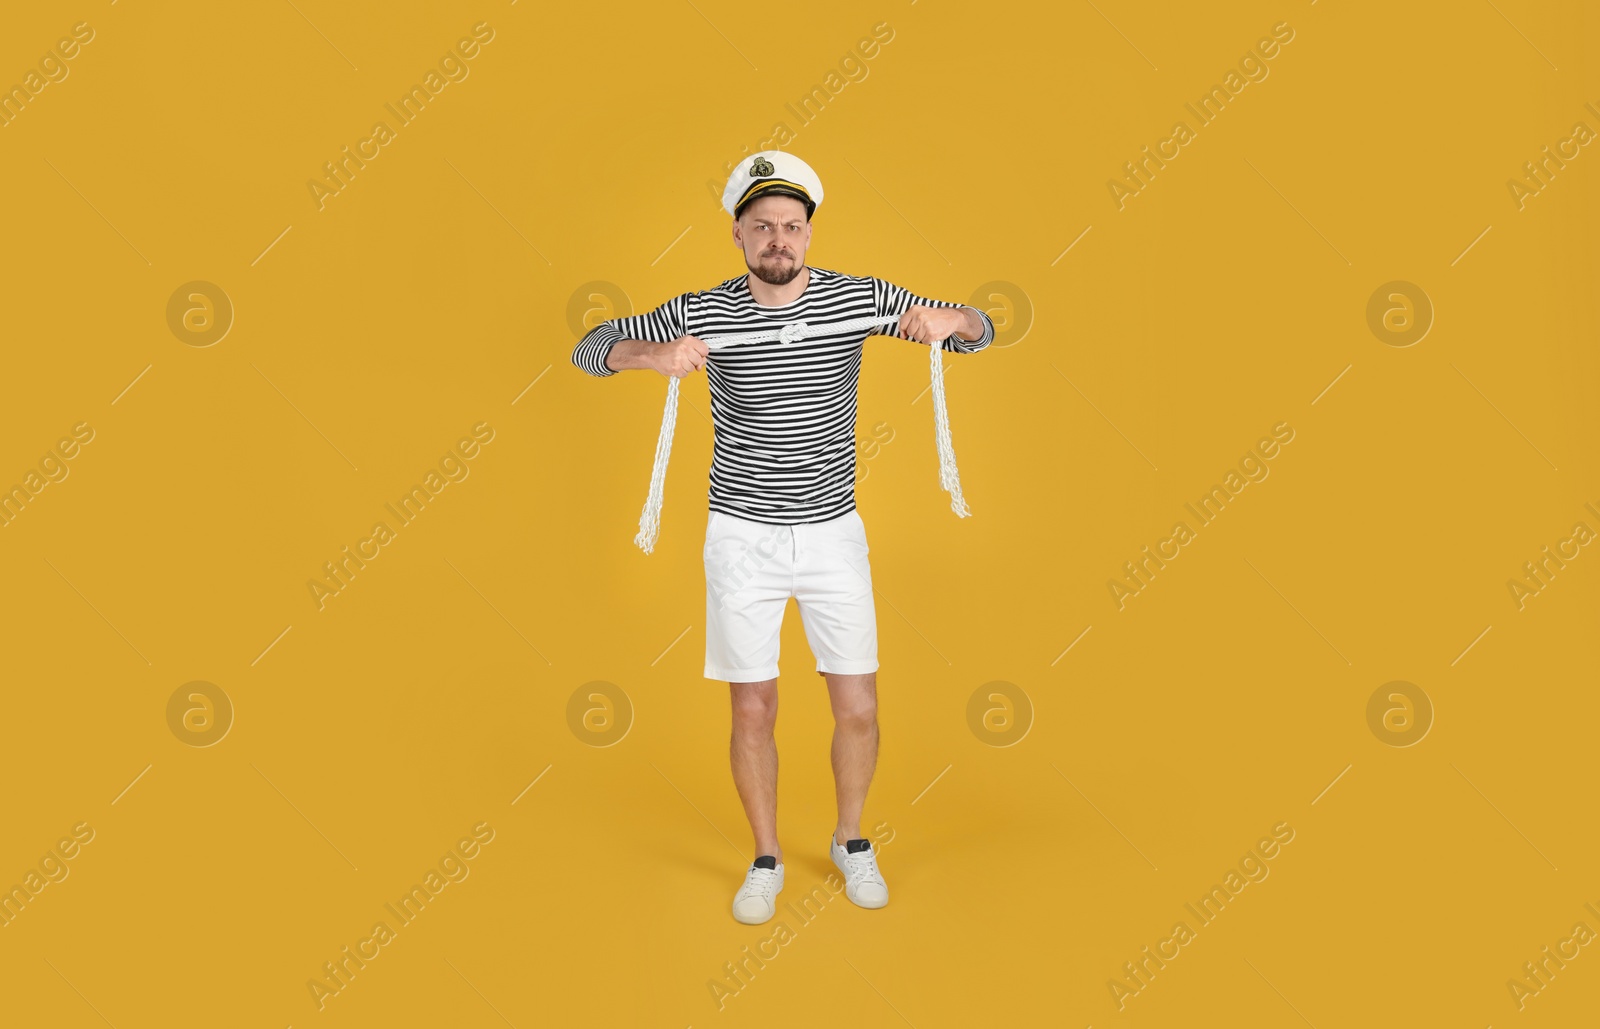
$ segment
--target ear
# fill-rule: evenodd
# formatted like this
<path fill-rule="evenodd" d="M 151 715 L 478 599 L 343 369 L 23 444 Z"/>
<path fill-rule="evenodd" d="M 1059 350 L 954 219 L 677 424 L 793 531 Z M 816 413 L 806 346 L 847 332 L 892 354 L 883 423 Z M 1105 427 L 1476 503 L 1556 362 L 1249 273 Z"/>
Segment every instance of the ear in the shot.
<path fill-rule="evenodd" d="M 732 222 L 731 230 L 734 243 L 739 249 L 743 250 L 742 235 L 742 231 L 739 221 L 736 217 Z"/>

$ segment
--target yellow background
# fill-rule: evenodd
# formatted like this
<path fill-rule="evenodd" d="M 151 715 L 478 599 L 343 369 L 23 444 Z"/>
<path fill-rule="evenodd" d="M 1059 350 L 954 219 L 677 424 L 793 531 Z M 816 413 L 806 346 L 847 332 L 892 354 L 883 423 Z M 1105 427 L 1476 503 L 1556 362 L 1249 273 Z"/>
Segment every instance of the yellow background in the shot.
<path fill-rule="evenodd" d="M 1600 959 L 1588 946 L 1519 1012 L 1506 984 L 1600 905 L 1594 810 L 1598 557 L 1589 546 L 1519 611 L 1505 583 L 1582 521 L 1597 530 L 1595 279 L 1600 155 L 1589 145 L 1519 211 L 1506 182 L 1600 107 L 1593 14 L 1577 3 L 938 4 L 338 4 L 323 0 L 217 5 L 92 2 L 8 11 L 0 83 L 19 81 L 79 21 L 96 35 L 0 135 L 7 204 L 0 480 L 18 483 L 77 422 L 96 436 L 0 535 L 6 630 L 1 885 L 20 881 L 75 823 L 95 837 L 0 935 L 5 1022 L 21 1026 L 719 1025 L 1576 1026 L 1600 1007 Z M 591 380 L 570 364 L 574 291 L 609 282 L 636 312 L 744 272 L 708 183 L 784 121 L 826 186 L 809 262 L 961 302 L 996 280 L 1018 290 L 994 308 L 1011 342 L 945 362 L 954 442 L 973 518 L 956 519 L 937 483 L 924 350 L 886 337 L 868 341 L 858 431 L 893 428 L 858 485 L 880 602 L 882 755 L 862 828 L 881 836 L 892 905 L 868 912 L 836 898 L 790 942 L 719 1011 L 707 983 L 775 929 L 737 925 L 727 912 L 751 845 L 727 766 L 728 688 L 702 678 L 705 491 L 711 436 L 703 378 L 687 379 L 657 552 L 633 547 L 666 381 L 648 372 Z M 783 632 L 780 815 L 791 901 L 833 873 L 822 843 L 833 822 L 826 697 L 792 606 Z M 455 882 L 320 1011 L 305 986 L 481 821 L 496 834 Z M 1123 610 L 1106 585 L 1280 421 L 1295 440 Z M 455 482 L 320 611 L 306 587 L 478 423 L 496 435 Z M 1280 22 L 1295 38 L 1124 210 L 1106 185 Z M 454 82 L 320 210 L 307 186 L 480 21 L 496 33 Z M 1398 279 L 1430 296 L 1436 320 L 1419 344 L 1392 347 L 1367 325 L 1368 297 Z M 189 281 L 216 283 L 236 308 L 228 336 L 197 348 L 167 325 L 168 298 Z M 1368 697 L 1394 680 L 1422 689 L 1436 719 L 1421 743 L 1398 749 L 1367 724 Z M 1214 923 L 1200 928 L 1185 911 L 1279 822 L 1296 835 Z M 169 697 L 198 679 L 227 693 L 235 719 L 220 743 L 194 748 L 166 720 Z M 620 743 L 596 748 L 568 723 L 568 699 L 598 680 L 619 688 L 633 719 Z M 1032 722 L 1020 743 L 996 748 L 968 723 L 969 698 L 1001 681 L 1027 695 Z M 1106 983 L 1182 919 L 1197 937 L 1120 1011 Z M 882 22 L 894 36 L 807 126 L 787 112 Z"/>

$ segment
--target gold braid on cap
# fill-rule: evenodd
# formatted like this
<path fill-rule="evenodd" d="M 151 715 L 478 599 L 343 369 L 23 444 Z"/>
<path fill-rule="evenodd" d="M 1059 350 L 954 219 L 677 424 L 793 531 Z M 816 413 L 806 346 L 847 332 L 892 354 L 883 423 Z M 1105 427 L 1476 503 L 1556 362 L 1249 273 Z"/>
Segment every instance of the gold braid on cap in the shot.
<path fill-rule="evenodd" d="M 754 197 L 774 187 L 780 186 L 794 189 L 804 196 L 808 204 L 812 203 L 809 192 L 801 185 L 785 180 L 774 178 L 764 178 L 753 183 L 745 192 L 734 206 L 738 209 Z"/>

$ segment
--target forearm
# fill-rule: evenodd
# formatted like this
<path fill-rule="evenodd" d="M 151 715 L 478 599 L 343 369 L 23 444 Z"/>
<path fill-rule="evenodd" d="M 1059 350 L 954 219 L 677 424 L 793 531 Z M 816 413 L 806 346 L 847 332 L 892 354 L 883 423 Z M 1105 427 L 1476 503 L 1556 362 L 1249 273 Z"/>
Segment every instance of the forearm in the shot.
<path fill-rule="evenodd" d="M 613 344 L 605 358 L 605 366 L 612 371 L 639 369 L 655 369 L 655 356 L 660 344 L 644 340 L 622 339 Z"/>

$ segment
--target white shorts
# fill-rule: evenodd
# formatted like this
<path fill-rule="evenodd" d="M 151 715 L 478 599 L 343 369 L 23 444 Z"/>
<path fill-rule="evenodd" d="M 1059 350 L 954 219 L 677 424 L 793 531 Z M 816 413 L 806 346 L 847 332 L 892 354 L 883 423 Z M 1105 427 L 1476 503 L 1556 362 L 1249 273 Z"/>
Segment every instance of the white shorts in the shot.
<path fill-rule="evenodd" d="M 876 616 L 864 523 L 856 510 L 827 521 L 793 525 L 769 525 L 713 510 L 709 514 L 704 555 L 707 584 L 706 678 L 730 682 L 755 682 L 778 678 L 781 625 L 789 597 L 797 597 L 804 627 L 819 673 L 860 674 L 878 670 Z"/>

